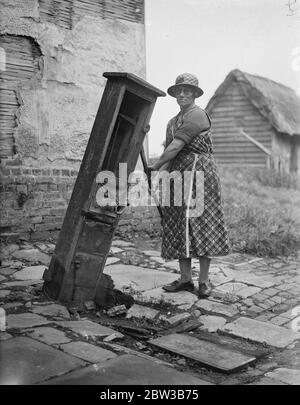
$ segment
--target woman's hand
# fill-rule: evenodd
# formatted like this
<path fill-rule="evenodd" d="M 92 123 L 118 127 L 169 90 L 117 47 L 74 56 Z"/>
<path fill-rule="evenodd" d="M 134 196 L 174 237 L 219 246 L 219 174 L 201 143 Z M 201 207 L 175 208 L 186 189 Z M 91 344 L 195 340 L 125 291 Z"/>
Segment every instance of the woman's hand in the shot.
<path fill-rule="evenodd" d="M 154 166 L 155 165 L 150 165 L 149 167 L 148 165 L 147 172 L 147 177 L 150 177 L 151 179 L 151 173 L 156 170 Z"/>

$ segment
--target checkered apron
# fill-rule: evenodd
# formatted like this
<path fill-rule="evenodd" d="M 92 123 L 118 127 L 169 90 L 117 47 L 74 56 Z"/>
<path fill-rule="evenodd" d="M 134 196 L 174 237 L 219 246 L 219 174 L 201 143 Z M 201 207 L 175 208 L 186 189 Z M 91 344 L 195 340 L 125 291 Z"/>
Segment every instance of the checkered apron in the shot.
<path fill-rule="evenodd" d="M 230 252 L 230 247 L 227 230 L 224 221 L 224 217 L 219 176 L 213 154 L 210 128 L 197 135 L 188 145 L 187 143 L 171 162 L 168 172 L 179 171 L 182 177 L 182 194 L 187 193 L 181 206 L 174 205 L 174 183 L 170 191 L 170 206 L 162 206 L 162 257 L 168 260 L 193 257 L 226 255 Z M 166 139 L 166 147 L 172 142 L 175 131 L 182 123 L 184 116 L 180 113 L 168 123 Z M 190 204 L 192 199 L 196 199 L 196 207 L 198 207 L 199 215 L 195 215 L 195 211 L 191 211 Z M 190 171 L 189 184 L 184 184 L 183 172 Z M 201 176 L 197 176 L 197 170 L 204 178 L 204 187 L 202 182 L 198 183 Z M 198 190 L 202 187 L 200 195 Z M 211 126 L 210 118 L 208 118 Z"/>

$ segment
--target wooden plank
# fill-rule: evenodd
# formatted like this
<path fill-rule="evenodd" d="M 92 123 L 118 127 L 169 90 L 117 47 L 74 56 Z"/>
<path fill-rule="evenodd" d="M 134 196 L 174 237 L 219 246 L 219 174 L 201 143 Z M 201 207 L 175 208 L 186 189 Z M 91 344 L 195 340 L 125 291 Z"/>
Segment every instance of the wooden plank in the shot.
<path fill-rule="evenodd" d="M 213 145 L 225 146 L 228 145 L 232 146 L 233 145 L 241 145 L 245 146 L 252 143 L 245 139 L 244 141 L 237 137 L 230 136 L 226 137 L 226 136 L 220 139 L 217 137 L 213 137 L 212 139 Z M 254 138 L 256 139 L 260 142 L 267 147 L 271 148 L 272 143 L 271 143 L 269 139 L 262 138 Z"/>
<path fill-rule="evenodd" d="M 232 116 L 241 115 L 247 113 L 251 113 L 249 114 L 256 113 L 257 113 L 257 110 L 248 106 L 241 106 L 237 107 L 233 106 L 228 106 L 223 108 L 223 107 L 216 108 L 214 111 L 216 113 L 226 113 L 231 115 Z"/>
<path fill-rule="evenodd" d="M 212 111 L 214 112 L 210 114 L 210 118 L 213 120 L 227 121 L 228 120 L 236 119 L 236 117 L 232 115 L 229 115 L 224 112 L 220 112 Z M 259 121 L 266 121 L 268 122 L 265 117 L 260 114 L 261 113 L 251 111 L 251 112 L 249 115 L 247 112 L 243 112 L 243 117 L 245 120 L 254 121 L 258 120 Z"/>
<path fill-rule="evenodd" d="M 257 155 L 264 152 L 259 152 L 256 146 L 250 144 L 250 146 L 242 145 L 236 146 L 238 145 L 232 145 L 228 146 L 222 145 L 221 146 L 217 145 L 213 145 L 213 149 L 214 153 L 232 153 L 236 152 L 241 153 L 246 155 L 248 154 L 249 155 L 254 154 L 252 155 Z"/>
<path fill-rule="evenodd" d="M 263 137 L 272 139 L 274 133 L 272 129 L 266 127 L 264 128 L 259 126 L 257 127 L 253 127 L 245 125 L 243 125 L 243 127 L 247 133 L 250 133 L 251 135 Z M 225 125 L 227 126 L 222 126 L 212 127 L 211 132 L 213 137 L 214 136 L 219 136 L 223 134 L 231 134 L 233 135 L 237 133 L 237 125 L 233 126 Z"/>
<path fill-rule="evenodd" d="M 233 147 L 226 150 L 221 149 L 216 147 L 213 151 L 215 155 L 219 155 L 230 156 L 228 157 L 235 155 L 242 155 L 246 157 L 256 157 L 258 158 L 263 157 L 265 156 L 264 152 L 258 149 L 255 152 L 254 150 L 250 151 L 249 150 L 245 151 L 241 149 L 237 149 Z"/>
<path fill-rule="evenodd" d="M 227 142 L 231 140 L 234 141 L 242 140 L 243 139 L 239 133 L 235 131 L 235 132 L 231 131 L 223 130 L 219 132 L 215 131 L 212 135 L 212 140 L 219 141 Z M 268 132 L 264 133 L 254 132 L 250 132 L 250 135 L 263 142 L 265 142 L 264 141 L 271 145 L 271 141 L 272 137 Z"/>
<path fill-rule="evenodd" d="M 230 98 L 226 98 L 228 99 L 219 99 L 218 102 L 214 108 L 214 109 L 219 108 L 227 108 L 225 107 L 230 106 L 236 108 L 237 108 L 241 106 L 245 106 L 252 107 L 252 105 L 246 98 L 238 100 L 236 99 Z"/>
<path fill-rule="evenodd" d="M 255 145 L 265 153 L 270 156 L 272 155 L 271 151 L 262 144 L 257 140 L 250 135 L 246 133 L 242 128 L 240 132 L 243 136 L 244 136 Z"/>
<path fill-rule="evenodd" d="M 231 155 L 227 155 L 215 153 L 215 157 L 219 160 L 220 159 L 225 162 L 238 161 L 242 162 L 241 163 L 245 161 L 250 161 L 256 163 L 262 162 L 266 162 L 267 158 L 262 156 L 263 157 L 258 156 L 250 155 L 252 156 L 241 154 Z"/>

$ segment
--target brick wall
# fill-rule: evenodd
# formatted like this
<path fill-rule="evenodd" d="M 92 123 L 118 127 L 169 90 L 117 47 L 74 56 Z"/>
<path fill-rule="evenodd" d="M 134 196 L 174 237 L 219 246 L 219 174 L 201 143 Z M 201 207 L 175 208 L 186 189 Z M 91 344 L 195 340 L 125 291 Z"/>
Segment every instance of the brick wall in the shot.
<path fill-rule="evenodd" d="M 41 240 L 49 238 L 51 236 L 55 238 L 60 230 L 77 175 L 77 170 L 66 168 L 37 168 L 18 166 L 7 166 L 1 170 L 0 207 L 1 216 L 0 221 L 0 233 L 17 233 L 23 238 L 30 240 Z M 151 232 L 160 229 L 160 219 L 156 207 L 128 207 L 123 214 L 119 222 L 119 229 L 122 231 L 142 231 Z"/>
<path fill-rule="evenodd" d="M 45 239 L 50 236 L 49 232 L 55 237 L 62 224 L 63 219 L 76 177 L 78 171 L 60 168 L 45 168 L 41 169 L 19 166 L 21 167 L 7 167 L 2 169 L 0 203 L 1 216 L 0 223 L 0 230 L 3 232 L 9 232 L 18 233 L 27 239 Z"/>

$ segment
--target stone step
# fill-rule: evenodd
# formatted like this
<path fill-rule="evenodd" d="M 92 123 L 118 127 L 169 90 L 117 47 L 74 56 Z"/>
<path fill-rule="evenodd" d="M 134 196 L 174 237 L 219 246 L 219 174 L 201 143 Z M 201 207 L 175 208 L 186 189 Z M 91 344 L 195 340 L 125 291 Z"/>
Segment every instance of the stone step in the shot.
<path fill-rule="evenodd" d="M 224 346 L 219 344 L 200 339 L 188 335 L 178 334 L 174 334 L 168 335 L 147 341 L 148 343 L 156 347 L 160 348 L 196 361 L 205 366 L 225 373 L 229 373 L 237 371 L 255 362 L 256 358 L 252 356 L 249 356 L 235 350 L 231 350 Z"/>

